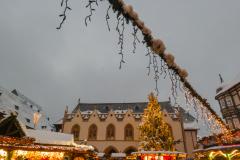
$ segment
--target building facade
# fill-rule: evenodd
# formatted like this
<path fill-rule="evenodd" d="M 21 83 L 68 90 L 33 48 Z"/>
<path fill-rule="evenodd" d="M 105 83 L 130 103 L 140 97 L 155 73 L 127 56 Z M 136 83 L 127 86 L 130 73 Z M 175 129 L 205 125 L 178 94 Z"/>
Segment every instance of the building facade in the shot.
<path fill-rule="evenodd" d="M 58 127 L 61 122 L 62 124 L 62 133 L 70 133 L 74 135 L 75 142 L 79 144 L 86 139 L 88 144 L 94 146 L 96 151 L 108 155 L 112 153 L 124 153 L 128 156 L 132 153 L 130 152 L 138 151 L 138 147 L 140 134 L 137 128 L 142 121 L 142 117 L 144 114 L 144 110 L 148 103 L 145 102 L 141 103 L 96 103 L 98 104 L 80 103 L 80 100 L 78 104 L 69 115 L 67 107 L 63 119 L 55 123 Z M 179 108 L 179 113 L 175 113 L 175 111 L 172 107 L 169 101 L 167 102 L 158 102 L 162 106 L 163 120 L 169 126 L 172 136 L 176 140 L 180 140 L 180 143 L 175 145 L 176 151 L 188 153 L 188 158 L 195 158 L 195 155 L 191 153 L 197 146 L 197 130 L 199 129 L 196 125 L 195 118 L 190 115 L 186 115 L 185 111 L 181 108 Z M 182 120 L 188 118 L 188 123 L 186 123 Z M 184 128 L 184 123 L 187 128 L 185 132 Z M 190 137 L 186 138 L 186 135 Z"/>
<path fill-rule="evenodd" d="M 231 129 L 240 128 L 240 123 L 239 125 L 240 117 L 240 73 L 229 83 L 223 83 L 223 80 L 221 84 L 217 89 L 215 99 L 218 100 L 220 107 L 222 115 L 222 116 Z"/>

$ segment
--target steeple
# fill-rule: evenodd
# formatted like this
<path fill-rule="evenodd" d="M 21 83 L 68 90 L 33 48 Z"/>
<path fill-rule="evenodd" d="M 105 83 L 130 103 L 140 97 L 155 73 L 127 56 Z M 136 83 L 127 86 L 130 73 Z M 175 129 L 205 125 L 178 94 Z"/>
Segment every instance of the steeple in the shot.
<path fill-rule="evenodd" d="M 221 76 L 221 74 L 219 74 L 220 80 L 222 84 L 224 82 Z"/>

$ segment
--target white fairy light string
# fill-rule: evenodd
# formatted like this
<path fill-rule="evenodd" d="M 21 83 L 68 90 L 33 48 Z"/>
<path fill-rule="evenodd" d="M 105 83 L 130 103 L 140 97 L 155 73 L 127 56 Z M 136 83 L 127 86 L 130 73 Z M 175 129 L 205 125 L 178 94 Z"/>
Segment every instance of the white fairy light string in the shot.
<path fill-rule="evenodd" d="M 177 100 L 179 96 L 177 92 L 177 89 L 184 93 L 187 108 L 187 112 L 189 113 L 190 107 L 194 109 L 197 114 L 197 120 L 202 119 L 207 127 L 206 131 L 208 130 L 213 133 L 220 133 L 224 134 L 227 140 L 231 139 L 231 131 L 227 127 L 227 126 L 216 113 L 211 107 L 207 100 L 201 97 L 191 85 L 187 80 L 188 72 L 184 69 L 181 68 L 174 62 L 175 58 L 171 53 L 165 53 L 166 48 L 162 40 L 153 38 L 150 28 L 147 28 L 143 21 L 140 20 L 137 13 L 133 9 L 131 5 L 126 6 L 123 0 L 108 0 L 110 5 L 107 11 L 106 19 L 108 28 L 110 32 L 110 29 L 108 23 L 108 19 L 110 19 L 108 12 L 111 7 L 113 12 L 117 14 L 117 18 L 118 22 L 117 26 L 117 30 L 119 34 L 120 54 L 121 55 L 120 68 L 123 62 L 124 64 L 122 48 L 123 50 L 123 35 L 125 26 L 124 19 L 127 23 L 132 22 L 133 27 L 134 31 L 133 36 L 134 36 L 134 40 L 133 44 L 134 48 L 133 52 L 135 52 L 136 46 L 136 40 L 138 40 L 136 36 L 137 28 L 142 31 L 143 37 L 143 44 L 146 44 L 146 48 L 149 50 L 146 56 L 149 56 L 149 64 L 148 69 L 150 74 L 150 65 L 153 64 L 153 69 L 155 73 L 154 79 L 156 82 L 156 86 L 155 90 L 158 92 L 157 82 L 160 75 L 164 74 L 164 80 L 168 74 L 170 78 L 172 86 L 170 90 L 172 95 L 174 99 L 174 103 L 173 107 L 176 108 L 178 105 Z M 88 0 L 89 4 L 85 7 L 90 8 L 90 15 L 85 18 L 85 22 L 87 26 L 87 20 L 91 21 L 92 12 L 96 10 L 92 8 L 92 4 L 98 5 L 97 0 Z M 64 13 L 60 16 L 64 17 L 60 25 L 57 29 L 60 29 L 62 25 L 66 18 L 66 10 L 70 9 L 67 4 L 68 0 L 62 0 L 62 5 L 64 1 L 66 2 Z M 161 58 L 160 69 L 158 71 L 158 64 L 156 60 L 157 54 Z M 122 29 L 119 29 L 119 25 L 121 25 Z M 156 53 L 154 54 L 151 57 L 151 53 Z"/>

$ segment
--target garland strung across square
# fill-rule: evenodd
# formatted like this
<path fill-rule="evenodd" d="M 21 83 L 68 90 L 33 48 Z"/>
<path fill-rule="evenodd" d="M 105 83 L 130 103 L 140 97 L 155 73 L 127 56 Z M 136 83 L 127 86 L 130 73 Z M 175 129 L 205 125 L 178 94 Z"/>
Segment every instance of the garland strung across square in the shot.
<path fill-rule="evenodd" d="M 189 115 L 189 106 L 192 106 L 197 114 L 197 120 L 202 119 L 208 130 L 213 133 L 220 133 L 224 134 L 226 141 L 231 140 L 231 131 L 212 108 L 206 99 L 202 98 L 186 79 L 188 75 L 187 71 L 179 67 L 174 61 L 175 57 L 170 53 L 165 53 L 166 48 L 162 40 L 158 39 L 154 39 L 151 34 L 151 30 L 145 26 L 144 22 L 140 20 L 137 13 L 133 9 L 132 5 L 126 6 L 123 0 L 107 0 L 110 4 L 107 10 L 106 20 L 109 31 L 110 29 L 108 22 L 110 18 L 108 12 L 111 7 L 113 12 L 117 14 L 117 19 L 118 21 L 116 30 L 119 34 L 119 40 L 118 44 L 120 44 L 120 53 L 121 57 L 119 70 L 121 68 L 123 63 L 125 63 L 123 59 L 123 51 L 122 53 L 123 45 L 123 41 L 125 24 L 124 21 L 128 24 L 132 21 L 133 28 L 133 32 L 134 40 L 133 45 L 134 49 L 133 51 L 135 54 L 136 44 L 136 40 L 139 42 L 138 38 L 136 36 L 138 29 L 141 30 L 143 37 L 142 43 L 146 45 L 148 52 L 145 56 L 149 56 L 149 63 L 148 67 L 149 71 L 148 76 L 150 72 L 150 67 L 153 63 L 153 69 L 155 73 L 154 79 L 156 84 L 155 92 L 156 90 L 158 96 L 158 91 L 157 82 L 161 74 L 164 73 L 164 80 L 168 74 L 170 78 L 172 86 L 170 91 L 174 99 L 174 104 L 173 106 L 175 110 L 178 105 L 177 100 L 179 97 L 177 91 L 177 87 L 185 96 L 187 111 Z M 87 20 L 91 21 L 92 11 L 96 11 L 92 7 L 92 3 L 98 5 L 97 0 L 89 0 L 88 3 L 87 8 L 90 7 L 90 15 L 85 18 L 85 23 L 87 26 Z M 58 16 L 64 16 L 63 20 L 60 24 L 60 26 L 56 29 L 60 29 L 63 23 L 66 18 L 66 10 L 70 8 L 66 5 L 68 0 L 65 0 L 66 4 L 65 8 L 64 13 Z M 157 55 L 161 58 L 160 70 L 158 70 L 158 64 L 156 59 Z M 118 29 L 121 21 L 122 30 Z M 64 0 L 62 0 L 61 6 L 63 4 Z M 152 58 L 150 57 L 152 52 Z M 150 47 L 151 53 L 149 50 Z"/>

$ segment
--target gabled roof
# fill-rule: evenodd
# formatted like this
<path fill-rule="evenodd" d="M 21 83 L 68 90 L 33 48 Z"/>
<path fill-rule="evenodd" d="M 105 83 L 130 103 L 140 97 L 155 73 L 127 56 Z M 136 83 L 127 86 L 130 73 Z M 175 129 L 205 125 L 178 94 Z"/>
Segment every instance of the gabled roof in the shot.
<path fill-rule="evenodd" d="M 28 131 L 27 133 L 26 127 L 22 122 L 18 120 L 15 112 L 11 112 L 11 115 L 5 118 L 0 121 L 0 135 L 7 136 L 22 138 L 26 136 L 28 136 Z"/>
<path fill-rule="evenodd" d="M 216 97 L 221 94 L 227 91 L 233 87 L 238 84 L 240 84 L 240 73 L 229 83 L 224 83 L 219 86 L 217 90 L 219 90 L 216 95 Z"/>

